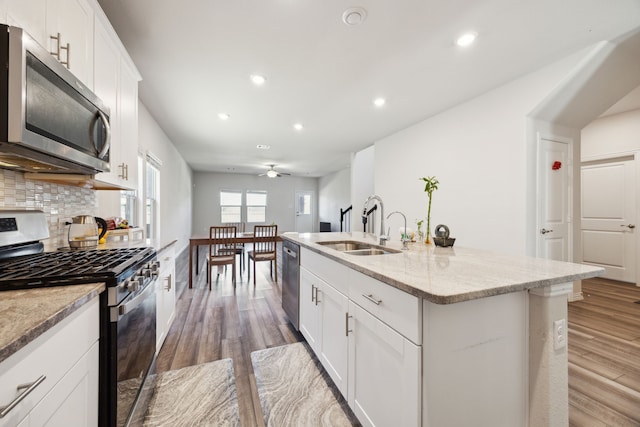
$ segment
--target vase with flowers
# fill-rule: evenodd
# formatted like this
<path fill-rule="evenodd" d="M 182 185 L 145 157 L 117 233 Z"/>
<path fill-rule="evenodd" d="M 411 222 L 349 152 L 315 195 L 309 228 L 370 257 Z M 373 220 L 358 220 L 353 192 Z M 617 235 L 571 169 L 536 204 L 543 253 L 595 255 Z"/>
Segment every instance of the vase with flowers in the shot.
<path fill-rule="evenodd" d="M 430 177 L 425 177 L 420 179 L 425 182 L 425 187 L 424 191 L 428 194 L 428 209 L 426 221 L 427 221 L 425 235 L 426 233 L 425 243 L 429 244 L 431 243 L 430 234 L 430 219 L 432 199 L 432 195 L 434 191 L 438 189 L 439 182 L 434 175 Z"/>

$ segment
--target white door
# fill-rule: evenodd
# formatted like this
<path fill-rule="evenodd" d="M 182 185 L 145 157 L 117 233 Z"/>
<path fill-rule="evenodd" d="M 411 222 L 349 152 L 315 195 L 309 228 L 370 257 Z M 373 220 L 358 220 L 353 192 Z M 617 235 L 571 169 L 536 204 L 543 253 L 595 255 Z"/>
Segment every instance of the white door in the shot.
<path fill-rule="evenodd" d="M 586 164 L 581 167 L 582 191 L 581 199 L 582 209 L 581 227 L 584 263 L 600 266 L 606 269 L 605 277 L 616 280 L 636 283 L 636 233 L 635 229 L 636 209 L 636 191 L 635 160 L 631 157 L 620 159 Z"/>
<path fill-rule="evenodd" d="M 296 221 L 295 219 L 296 232 L 302 233 L 313 232 L 313 191 L 298 191 L 296 194 Z"/>
<path fill-rule="evenodd" d="M 571 193 L 572 189 L 571 182 L 571 148 L 570 141 L 562 141 L 540 138 L 538 143 L 537 184 L 538 211 L 537 218 L 537 256 L 543 258 L 564 261 L 570 261 L 570 253 Z"/>

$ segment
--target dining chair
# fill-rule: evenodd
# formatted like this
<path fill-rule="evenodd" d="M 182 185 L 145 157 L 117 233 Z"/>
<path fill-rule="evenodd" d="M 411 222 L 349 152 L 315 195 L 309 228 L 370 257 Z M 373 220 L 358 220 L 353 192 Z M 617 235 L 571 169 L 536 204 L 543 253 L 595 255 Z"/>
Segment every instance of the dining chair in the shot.
<path fill-rule="evenodd" d="M 245 247 L 244 243 L 237 243 L 230 246 L 235 248 L 235 255 L 240 255 L 240 264 L 241 272 L 244 272 L 245 264 Z M 245 233 L 245 222 L 231 222 L 229 223 L 224 223 L 225 226 L 235 226 L 238 233 Z"/>
<path fill-rule="evenodd" d="M 277 283 L 277 258 L 276 254 L 277 236 L 277 225 L 255 225 L 254 228 L 253 245 L 253 249 L 248 252 L 249 261 L 253 261 L 254 279 L 253 278 L 254 287 L 256 284 L 256 262 L 265 261 L 270 261 L 270 272 L 272 279 L 274 275 L 275 270 L 275 280 Z M 251 279 L 251 266 L 248 267 L 248 279 Z"/>
<path fill-rule="evenodd" d="M 234 287 L 236 283 L 236 271 L 235 264 L 236 262 L 235 241 L 237 235 L 236 226 L 211 226 L 209 236 L 209 251 L 207 257 L 207 280 L 210 291 L 212 287 L 212 273 L 211 271 L 214 266 L 221 266 L 232 265 L 232 279 Z M 218 277 L 220 273 L 218 269 Z"/>

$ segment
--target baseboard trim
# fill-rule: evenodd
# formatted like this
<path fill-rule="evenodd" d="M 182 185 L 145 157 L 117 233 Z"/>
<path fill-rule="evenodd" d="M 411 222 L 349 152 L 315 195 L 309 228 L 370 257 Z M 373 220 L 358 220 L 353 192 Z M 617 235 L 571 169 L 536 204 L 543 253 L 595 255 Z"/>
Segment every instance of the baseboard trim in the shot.
<path fill-rule="evenodd" d="M 583 294 L 581 291 L 580 292 L 569 294 L 568 299 L 569 303 L 570 302 L 580 301 L 584 299 Z"/>

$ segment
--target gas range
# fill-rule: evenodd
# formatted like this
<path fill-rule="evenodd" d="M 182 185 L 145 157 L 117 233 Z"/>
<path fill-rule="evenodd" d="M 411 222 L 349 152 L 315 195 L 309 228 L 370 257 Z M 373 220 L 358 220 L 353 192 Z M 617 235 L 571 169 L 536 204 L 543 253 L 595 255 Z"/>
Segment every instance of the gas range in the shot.
<path fill-rule="evenodd" d="M 0 291 L 83 284 L 99 282 L 104 282 L 107 290 L 100 295 L 100 351 L 99 426 L 104 427 L 120 427 L 139 424 L 148 403 L 155 378 L 156 330 L 156 292 L 159 270 L 159 265 L 155 249 L 146 247 L 106 249 L 72 249 L 44 252 L 43 240 L 49 237 L 48 226 L 44 213 L 39 211 L 0 211 Z"/>

